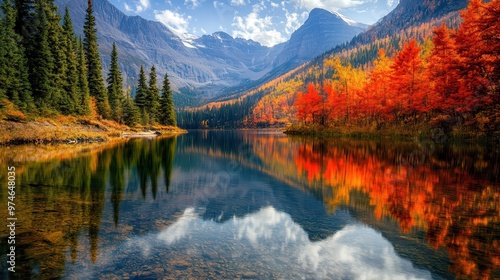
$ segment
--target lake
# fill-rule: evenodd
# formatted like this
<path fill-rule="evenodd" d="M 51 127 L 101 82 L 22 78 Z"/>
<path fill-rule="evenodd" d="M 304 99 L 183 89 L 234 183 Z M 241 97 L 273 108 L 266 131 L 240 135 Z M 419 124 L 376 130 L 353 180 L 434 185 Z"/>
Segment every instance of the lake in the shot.
<path fill-rule="evenodd" d="M 497 148 L 478 144 L 452 145 L 430 139 L 417 142 L 401 142 L 388 140 L 322 139 L 289 137 L 279 132 L 260 130 L 236 131 L 208 131 L 204 130 L 170 138 L 136 139 L 102 146 L 60 147 L 3 147 L 0 180 L 7 183 L 7 166 L 14 166 L 16 186 L 15 207 L 15 273 L 7 272 L 9 247 L 7 227 L 1 226 L 1 279 L 93 278 L 98 279 L 244 278 L 250 279 L 412 279 L 498 278 L 500 274 L 500 159 Z M 0 200 L 0 216 L 7 226 L 8 184 L 3 184 Z"/>

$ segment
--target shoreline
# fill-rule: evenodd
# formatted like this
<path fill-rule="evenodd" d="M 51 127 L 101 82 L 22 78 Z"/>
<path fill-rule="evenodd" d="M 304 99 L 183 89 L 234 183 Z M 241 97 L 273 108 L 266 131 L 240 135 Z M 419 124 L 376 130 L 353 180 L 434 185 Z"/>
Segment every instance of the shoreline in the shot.
<path fill-rule="evenodd" d="M 34 121 L 19 122 L 7 121 L 0 121 L 0 146 L 35 145 L 64 144 L 69 144 L 76 145 L 92 143 L 106 143 L 118 141 L 125 139 L 141 137 L 149 137 L 149 138 L 166 135 L 178 135 L 187 133 L 187 131 L 178 127 L 162 126 L 137 127 L 133 128 L 108 121 L 100 121 L 83 118 L 66 118 L 54 120 L 50 119 L 45 119 Z"/>
<path fill-rule="evenodd" d="M 489 136 L 483 133 L 475 132 L 471 131 L 467 132 L 462 131 L 458 132 L 453 131 L 446 133 L 440 128 L 431 129 L 417 126 L 408 128 L 403 130 L 401 127 L 390 128 L 386 128 L 374 131 L 373 129 L 366 127 L 347 126 L 345 127 L 327 127 L 316 125 L 312 125 L 295 124 L 286 128 L 283 133 L 292 136 L 321 137 L 322 138 L 346 138 L 370 140 L 378 139 L 381 140 L 397 140 L 412 141 L 416 140 L 429 139 L 437 143 L 455 142 L 462 143 L 480 142 L 489 143 L 500 141 L 500 135 L 495 135 Z"/>

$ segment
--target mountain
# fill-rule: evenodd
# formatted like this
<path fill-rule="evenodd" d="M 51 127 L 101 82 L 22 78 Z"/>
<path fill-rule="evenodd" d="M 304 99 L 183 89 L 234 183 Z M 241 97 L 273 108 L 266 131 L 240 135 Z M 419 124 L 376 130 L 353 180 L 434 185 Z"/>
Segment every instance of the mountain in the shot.
<path fill-rule="evenodd" d="M 466 8 L 469 1 L 467 0 L 400 0 L 398 5 L 389 13 L 366 31 L 354 38 L 351 44 L 365 44 L 369 43 L 375 39 L 381 38 L 392 35 L 399 31 L 412 26 L 416 26 L 422 23 L 441 18 L 446 15 Z"/>
<path fill-rule="evenodd" d="M 316 8 L 309 13 L 308 18 L 303 25 L 293 32 L 290 39 L 286 42 L 274 47 L 276 51 L 280 50 L 272 64 L 270 71 L 264 76 L 258 80 L 254 80 L 243 82 L 236 86 L 226 89 L 224 98 L 214 99 L 210 101 L 226 101 L 239 97 L 248 90 L 254 88 L 286 73 L 317 56 L 330 50 L 341 44 L 348 42 L 356 35 L 367 29 L 368 25 L 356 22 L 337 13 L 332 13 L 324 9 Z"/>
<path fill-rule="evenodd" d="M 130 85 L 135 85 L 138 72 L 141 64 L 148 68 L 154 64 L 159 75 L 163 76 L 167 71 L 175 91 L 191 91 L 195 89 L 208 95 L 222 88 L 234 85 L 245 79 L 256 79 L 265 74 L 266 70 L 266 65 L 270 65 L 268 54 L 272 54 L 273 49 L 262 46 L 254 41 L 239 39 L 234 39 L 228 35 L 216 34 L 202 37 L 194 41 L 189 42 L 180 38 L 161 23 L 144 19 L 138 16 L 127 16 L 120 11 L 106 0 L 93 0 L 93 6 L 99 38 L 99 48 L 105 73 L 109 64 L 112 43 L 116 42 L 119 53 L 120 66 L 124 74 L 125 82 Z M 61 13 L 64 9 L 68 5 L 76 33 L 82 36 L 87 1 L 55 0 Z M 244 59 L 240 59 L 242 51 L 246 53 Z M 180 100 L 189 103 L 189 99 L 185 98 Z M 225 40 L 218 40 L 219 36 Z"/>
<path fill-rule="evenodd" d="M 324 10 L 316 9 L 312 11 L 303 27 L 296 31 L 289 42 L 270 47 L 263 46 L 255 41 L 231 37 L 228 33 L 220 32 L 195 38 L 181 38 L 161 23 L 144 19 L 138 16 L 127 16 L 106 0 L 92 0 L 99 41 L 99 48 L 105 74 L 109 65 L 112 43 L 116 42 L 119 54 L 119 60 L 126 84 L 135 86 L 140 65 L 148 69 L 154 64 L 161 78 L 167 71 L 175 92 L 176 106 L 189 106 L 202 104 L 214 99 L 223 98 L 231 89 L 244 87 L 249 84 L 255 83 L 265 77 L 273 77 L 277 72 L 272 70 L 278 67 L 283 71 L 287 71 L 316 55 L 330 49 L 339 43 L 347 41 L 363 29 L 352 22 L 345 21 L 340 17 Z M 83 27 L 88 1 L 54 0 L 61 14 L 68 5 L 76 33 L 83 37 Z"/>
<path fill-rule="evenodd" d="M 282 52 L 278 56 L 274 62 L 274 66 L 278 66 L 287 62 L 297 66 L 302 63 L 307 61 L 340 44 L 350 41 L 353 37 L 366 29 L 366 26 L 358 24 L 353 21 L 344 18 L 340 15 L 336 13 L 332 13 L 323 9 L 315 8 L 310 13 L 308 18 L 303 25 L 292 34 L 290 39 L 285 45 Z"/>
<path fill-rule="evenodd" d="M 396 8 L 372 27 L 356 36 L 348 43 L 340 45 L 313 58 L 299 66 L 289 71 L 279 72 L 280 69 L 285 69 L 288 62 L 271 70 L 268 80 L 262 79 L 260 84 L 254 84 L 252 89 L 235 95 L 220 102 L 213 104 L 224 109 L 220 114 L 211 110 L 200 110 L 193 113 L 189 112 L 180 115 L 182 120 L 206 120 L 224 114 L 224 110 L 231 110 L 238 112 L 245 110 L 251 112 L 240 119 L 234 118 L 227 122 L 219 121 L 211 121 L 218 127 L 238 125 L 264 127 L 270 125 L 281 125 L 288 124 L 295 116 L 292 106 L 295 100 L 297 92 L 303 92 L 307 83 L 312 82 L 320 83 L 324 75 L 331 79 L 331 73 L 327 74 L 323 72 L 324 59 L 329 59 L 335 56 L 343 58 L 353 66 L 362 68 L 373 62 L 381 48 L 385 50 L 389 57 L 400 51 L 403 42 L 413 38 L 419 41 L 433 35 L 434 27 L 446 22 L 449 27 L 458 27 L 461 21 L 458 11 L 467 7 L 467 0 L 401 0 Z M 298 38 L 298 34 L 303 34 L 301 38 L 306 38 L 307 32 L 300 30 L 306 28 L 310 21 L 299 29 L 286 44 L 283 49 L 282 53 L 286 53 L 291 48 L 292 42 Z M 313 21 L 323 14 L 328 18 L 329 14 L 317 9 L 310 17 Z M 198 128 L 200 124 L 196 121 L 184 121 L 183 126 L 194 128 Z M 294 48 L 300 51 L 300 46 Z"/>

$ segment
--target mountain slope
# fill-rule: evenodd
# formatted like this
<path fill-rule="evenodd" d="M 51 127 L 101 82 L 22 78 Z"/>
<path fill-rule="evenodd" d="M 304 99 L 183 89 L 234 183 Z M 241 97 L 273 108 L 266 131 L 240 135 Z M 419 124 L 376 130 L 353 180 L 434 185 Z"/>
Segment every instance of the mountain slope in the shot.
<path fill-rule="evenodd" d="M 311 11 L 308 18 L 304 24 L 292 34 L 290 40 L 274 47 L 272 51 L 277 53 L 270 69 L 263 77 L 257 80 L 248 80 L 236 86 L 225 89 L 224 95 L 210 100 L 216 102 L 227 101 L 242 96 L 247 90 L 255 88 L 265 83 L 290 71 L 311 59 L 341 44 L 349 41 L 357 34 L 365 30 L 368 26 L 343 17 L 339 14 L 330 12 L 323 9 L 316 8 Z"/>
<path fill-rule="evenodd" d="M 195 89 L 199 92 L 204 92 L 209 95 L 214 92 L 218 92 L 222 88 L 235 85 L 245 79 L 257 79 L 263 76 L 269 68 L 276 54 L 275 49 L 265 47 L 253 41 L 233 38 L 228 35 L 217 34 L 204 36 L 191 43 L 195 45 L 189 45 L 162 24 L 157 22 L 146 20 L 138 16 L 127 16 L 120 11 L 106 0 L 93 0 L 93 6 L 96 20 L 99 39 L 99 49 L 103 63 L 104 71 L 107 71 L 112 43 L 116 42 L 118 47 L 120 62 L 120 66 L 124 73 L 126 83 L 134 86 L 141 63 L 147 68 L 154 64 L 159 75 L 163 76 L 167 70 L 172 83 L 176 90 L 184 88 Z M 82 35 L 87 1 L 55 0 L 60 11 L 64 11 L 64 7 L 68 5 L 77 35 Z M 225 40 L 217 40 L 218 36 Z"/>
<path fill-rule="evenodd" d="M 179 37 L 161 23 L 144 19 L 138 16 L 127 16 L 106 0 L 93 0 L 93 6 L 98 32 L 100 53 L 106 75 L 109 64 L 112 43 L 116 42 L 119 54 L 119 60 L 126 84 L 133 87 L 136 83 L 140 65 L 148 69 L 154 64 L 160 77 L 168 72 L 175 93 L 176 105 L 181 107 L 203 104 L 211 100 L 221 99 L 241 88 L 247 88 L 262 79 L 268 80 L 292 69 L 311 58 L 343 42 L 347 41 L 364 29 L 357 24 L 343 20 L 341 16 L 319 9 L 314 9 L 305 24 L 295 32 L 289 42 L 270 47 L 263 46 L 255 41 L 232 37 L 224 32 L 219 32 L 194 39 L 186 40 Z M 88 1 L 54 0 L 62 14 L 66 5 L 69 7 L 76 33 L 82 37 L 84 20 Z"/>
<path fill-rule="evenodd" d="M 310 13 L 308 18 L 304 24 L 292 34 L 290 39 L 286 44 L 283 49 L 274 62 L 275 67 L 283 64 L 289 62 L 293 65 L 297 66 L 302 63 L 340 44 L 350 41 L 356 35 L 362 32 L 364 28 L 344 20 L 340 15 L 331 13 L 323 9 L 315 8 Z"/>
<path fill-rule="evenodd" d="M 338 46 L 290 71 L 282 73 L 274 79 L 262 80 L 263 82 L 248 91 L 234 95 L 234 99 L 227 99 L 212 106 L 229 106 L 237 107 L 239 102 L 243 104 L 248 101 L 252 101 L 253 112 L 240 120 L 231 120 L 235 123 L 246 126 L 257 126 L 280 125 L 288 123 L 294 116 L 293 109 L 296 93 L 304 90 L 307 83 L 312 82 L 320 83 L 322 79 L 331 78 L 333 73 L 330 68 L 324 71 L 324 59 L 329 59 L 333 56 L 337 56 L 356 66 L 367 66 L 375 59 L 380 48 L 384 48 L 389 57 L 399 51 L 404 41 L 414 38 L 420 41 L 431 35 L 435 26 L 440 26 L 444 21 L 451 27 L 457 27 L 461 21 L 459 15 L 458 10 L 466 7 L 466 0 L 458 0 L 452 7 L 447 6 L 450 0 L 430 1 L 402 0 L 395 10 L 382 19 L 379 23 L 352 39 L 349 43 Z M 191 119 L 202 119 L 207 116 L 215 115 L 212 111 L 202 109 L 194 113 L 188 114 Z M 198 123 L 185 123 L 191 127 L 197 127 Z M 423 11 L 416 14 L 414 19 L 411 15 L 416 11 Z M 275 68 L 272 72 L 276 72 L 279 68 Z M 236 111 L 241 109 L 231 108 Z M 449 10 L 453 7 L 457 10 Z M 217 124 L 221 127 L 225 124 Z M 200 116 L 190 116 L 196 114 Z"/>
<path fill-rule="evenodd" d="M 366 31 L 357 36 L 351 41 L 351 45 L 358 44 L 367 44 L 375 39 L 382 38 L 386 36 L 390 36 L 403 29 L 436 19 L 438 19 L 450 13 L 458 11 L 467 8 L 468 0 L 400 0 L 399 4 L 395 8 L 395 9 Z"/>

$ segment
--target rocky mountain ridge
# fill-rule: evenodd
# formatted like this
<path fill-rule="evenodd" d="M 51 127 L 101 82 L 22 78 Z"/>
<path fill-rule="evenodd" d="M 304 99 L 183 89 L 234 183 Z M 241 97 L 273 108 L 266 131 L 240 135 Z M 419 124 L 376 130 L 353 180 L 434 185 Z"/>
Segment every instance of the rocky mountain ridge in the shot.
<path fill-rule="evenodd" d="M 194 39 L 187 43 L 162 24 L 158 22 L 147 20 L 137 16 L 127 16 L 106 0 L 93 0 L 93 8 L 96 19 L 99 41 L 99 49 L 105 73 L 109 64 L 112 43 L 117 42 L 120 64 L 126 84 L 135 86 L 140 65 L 144 65 L 146 69 L 154 64 L 160 77 L 168 73 L 173 87 L 177 93 L 177 105 L 184 106 L 200 104 L 207 100 L 224 95 L 224 89 L 236 87 L 242 83 L 256 81 L 269 74 L 276 67 L 291 69 L 313 57 L 336 46 L 363 30 L 359 27 L 350 25 L 339 16 L 320 9 L 313 10 L 309 18 L 303 26 L 293 33 L 290 41 L 271 47 L 263 46 L 254 41 L 231 37 L 228 33 L 219 32 Z M 84 20 L 88 1 L 54 0 L 61 12 L 68 5 L 76 33 L 82 36 Z M 330 30 L 338 27 L 349 29 L 349 33 L 343 30 Z M 305 29 L 310 35 L 303 35 Z"/>

